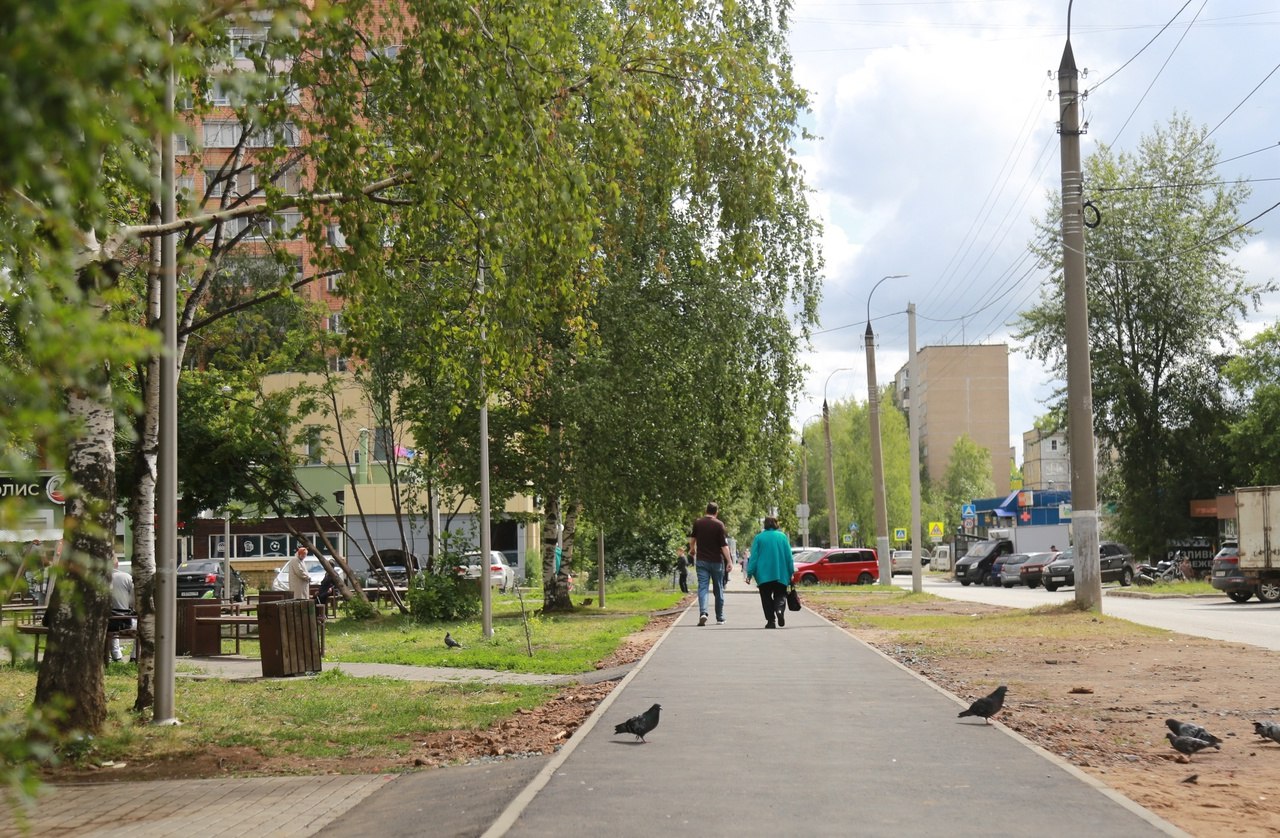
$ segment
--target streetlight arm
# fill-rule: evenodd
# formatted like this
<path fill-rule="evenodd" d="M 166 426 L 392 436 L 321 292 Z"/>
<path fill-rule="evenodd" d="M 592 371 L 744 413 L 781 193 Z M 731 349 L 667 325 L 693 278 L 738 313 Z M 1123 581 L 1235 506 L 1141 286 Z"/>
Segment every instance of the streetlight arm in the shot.
<path fill-rule="evenodd" d="M 876 289 L 887 280 L 907 277 L 910 275 L 888 275 L 881 278 L 872 288 L 867 300 L 867 331 L 871 332 L 870 319 L 870 303 Z"/>

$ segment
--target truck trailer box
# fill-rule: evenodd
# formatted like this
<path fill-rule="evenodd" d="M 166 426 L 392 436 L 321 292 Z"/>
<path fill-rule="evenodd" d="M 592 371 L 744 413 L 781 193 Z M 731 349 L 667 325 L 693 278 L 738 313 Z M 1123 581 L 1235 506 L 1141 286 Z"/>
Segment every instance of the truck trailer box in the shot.
<path fill-rule="evenodd" d="M 1237 513 L 1239 557 L 1239 568 L 1253 570 L 1280 569 L 1280 486 L 1238 487 L 1235 492 Z"/>

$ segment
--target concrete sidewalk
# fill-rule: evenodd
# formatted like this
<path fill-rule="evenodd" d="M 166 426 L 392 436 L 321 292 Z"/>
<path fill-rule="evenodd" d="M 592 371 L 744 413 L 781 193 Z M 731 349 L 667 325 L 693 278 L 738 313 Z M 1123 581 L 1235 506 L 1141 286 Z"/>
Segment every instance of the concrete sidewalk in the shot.
<path fill-rule="evenodd" d="M 745 593 L 728 595 L 725 626 L 696 627 L 696 609 L 690 610 L 484 835 L 557 836 L 608 832 L 612 838 L 661 834 L 709 836 L 773 835 L 1136 836 L 1184 833 L 1006 729 L 956 715 L 967 706 L 810 611 L 789 614 L 785 629 L 766 631 L 758 597 Z M 628 735 L 614 735 L 612 726 L 658 702 L 662 704 L 661 724 L 642 745 Z"/>
<path fill-rule="evenodd" d="M 696 627 L 696 608 L 687 611 L 557 755 L 400 775 L 207 780 L 57 786 L 36 806 L 29 834 L 90 836 L 249 835 L 401 836 L 563 836 L 608 832 L 612 838 L 655 835 L 1136 836 L 1183 833 L 1002 727 L 955 717 L 965 705 L 808 610 L 789 615 L 785 629 L 764 631 L 758 597 L 739 582 L 727 598 L 727 625 Z M 663 705 L 660 725 L 642 745 L 612 727 L 657 702 Z M 0 835 L 14 834 L 12 820 L 0 812 Z M 223 677 L 251 664 L 224 663 Z"/>

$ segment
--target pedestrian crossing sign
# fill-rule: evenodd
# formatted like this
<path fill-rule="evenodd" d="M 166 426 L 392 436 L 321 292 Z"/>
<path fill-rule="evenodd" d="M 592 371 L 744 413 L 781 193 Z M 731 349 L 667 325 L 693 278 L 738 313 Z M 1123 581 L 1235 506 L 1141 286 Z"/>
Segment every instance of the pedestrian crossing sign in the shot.
<path fill-rule="evenodd" d="M 930 522 L 928 532 L 930 538 L 937 539 L 941 539 L 944 535 L 944 529 L 943 522 Z"/>
<path fill-rule="evenodd" d="M 905 528 L 894 528 L 894 540 L 898 542 L 903 542 L 906 540 L 906 536 L 907 532 Z"/>

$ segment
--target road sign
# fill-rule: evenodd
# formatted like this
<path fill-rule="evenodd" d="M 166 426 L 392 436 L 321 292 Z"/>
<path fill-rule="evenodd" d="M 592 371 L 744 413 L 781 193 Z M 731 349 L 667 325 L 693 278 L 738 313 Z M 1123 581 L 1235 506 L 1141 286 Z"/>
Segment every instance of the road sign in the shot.
<path fill-rule="evenodd" d="M 1059 519 L 1063 521 L 1069 521 L 1072 517 L 1072 503 L 1059 503 Z"/>
<path fill-rule="evenodd" d="M 810 515 L 809 505 L 802 503 L 796 505 L 796 516 L 800 519 L 807 519 Z"/>
<path fill-rule="evenodd" d="M 976 509 L 975 504 L 967 503 L 962 505 L 962 518 L 976 518 Z"/>
<path fill-rule="evenodd" d="M 904 542 L 907 536 L 907 532 L 905 528 L 894 528 L 894 540 L 898 542 Z"/>
<path fill-rule="evenodd" d="M 941 539 L 944 535 L 944 527 L 943 522 L 929 522 L 928 528 L 929 537 L 935 539 Z"/>
<path fill-rule="evenodd" d="M 848 528 L 850 532 L 858 532 L 859 530 L 858 524 L 855 522 L 851 522 Z"/>
<path fill-rule="evenodd" d="M 846 533 L 841 535 L 841 541 L 842 545 L 847 546 L 851 546 L 853 542 L 852 533 Z"/>

